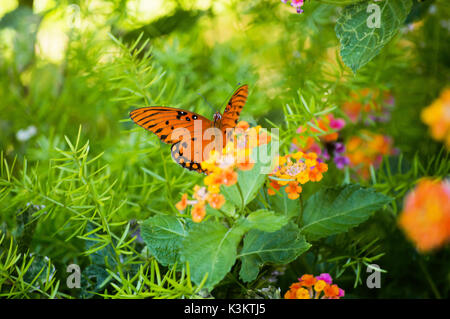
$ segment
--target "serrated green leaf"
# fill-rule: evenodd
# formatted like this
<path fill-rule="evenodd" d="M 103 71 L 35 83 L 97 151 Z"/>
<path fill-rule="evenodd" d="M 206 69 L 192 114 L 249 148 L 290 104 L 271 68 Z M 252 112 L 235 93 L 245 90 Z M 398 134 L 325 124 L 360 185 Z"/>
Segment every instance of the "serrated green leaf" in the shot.
<path fill-rule="evenodd" d="M 390 198 L 369 188 L 364 188 L 359 185 L 353 184 L 332 188 L 322 189 L 308 199 L 304 207 L 302 232 L 310 240 L 315 240 L 327 236 L 344 232 L 351 228 L 356 226 L 368 219 L 371 214 L 375 211 L 391 201 Z"/>
<path fill-rule="evenodd" d="M 141 227 L 141 235 L 148 248 L 149 252 L 154 256 L 159 263 L 166 266 L 175 264 L 179 258 L 179 248 L 180 250 L 182 240 L 186 237 L 187 233 L 183 224 L 180 219 L 174 216 L 159 215 L 151 217 L 144 221 Z"/>
<path fill-rule="evenodd" d="M 212 289 L 217 283 L 221 281 L 235 263 L 237 251 L 237 247 L 245 230 L 241 227 L 227 228 L 219 222 L 209 220 L 192 226 L 182 243 L 182 262 L 189 262 L 191 273 L 191 280 L 198 285 L 202 282 L 203 278 L 207 274 L 207 279 L 204 285 L 205 288 Z"/>
<path fill-rule="evenodd" d="M 380 2 L 362 2 L 345 7 L 337 21 L 335 28 L 336 34 L 341 44 L 341 56 L 345 64 L 355 72 L 374 58 L 381 50 L 394 36 L 404 22 L 410 11 L 412 6 L 412 0 L 385 0 Z M 379 21 L 376 16 L 379 11 Z"/>
<path fill-rule="evenodd" d="M 92 264 L 82 271 L 81 289 L 80 294 L 80 298 L 92 298 L 95 294 L 95 292 L 99 292 L 110 279 L 108 272 L 104 269 L 106 268 L 95 264 Z"/>
<path fill-rule="evenodd" d="M 241 258 L 242 264 L 240 272 L 240 277 L 245 283 L 256 279 L 260 269 L 265 263 L 284 264 L 291 262 L 303 253 L 308 250 L 311 246 L 300 233 L 299 228 L 294 223 L 289 223 L 279 230 L 274 232 L 265 232 L 255 229 L 248 232 L 244 238 L 244 245 L 238 257 Z"/>

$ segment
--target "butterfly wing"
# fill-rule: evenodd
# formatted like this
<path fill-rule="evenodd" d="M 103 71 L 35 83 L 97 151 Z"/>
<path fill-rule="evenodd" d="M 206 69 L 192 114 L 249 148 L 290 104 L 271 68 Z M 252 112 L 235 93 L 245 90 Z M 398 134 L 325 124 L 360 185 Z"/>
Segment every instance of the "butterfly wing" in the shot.
<path fill-rule="evenodd" d="M 202 116 L 195 113 L 180 109 L 165 107 L 144 107 L 132 111 L 130 114 L 131 119 L 137 124 L 145 129 L 150 131 L 157 135 L 161 140 L 163 142 L 167 144 L 173 144 L 179 141 L 181 137 L 172 134 L 177 129 L 184 128 L 188 130 L 191 135 L 194 135 L 194 121 L 198 120 L 202 121 L 201 125 L 201 129 L 209 127 L 212 125 L 211 121 Z"/>
<path fill-rule="evenodd" d="M 234 128 L 238 122 L 240 114 L 246 102 L 248 95 L 248 85 L 242 85 L 234 92 L 227 105 L 222 116 L 221 122 L 222 126 L 222 131 L 225 132 L 227 128 Z"/>
<path fill-rule="evenodd" d="M 137 124 L 145 129 L 150 131 L 157 135 L 161 141 L 167 144 L 172 144 L 171 150 L 172 158 L 179 164 L 185 168 L 196 171 L 203 172 L 200 163 L 203 160 L 202 155 L 202 150 L 198 147 L 194 147 L 196 139 L 202 140 L 201 137 L 204 131 L 212 126 L 212 122 L 206 118 L 198 114 L 181 109 L 166 107 L 144 107 L 132 111 L 130 114 L 131 119 Z M 189 133 L 188 137 L 183 133 Z"/>

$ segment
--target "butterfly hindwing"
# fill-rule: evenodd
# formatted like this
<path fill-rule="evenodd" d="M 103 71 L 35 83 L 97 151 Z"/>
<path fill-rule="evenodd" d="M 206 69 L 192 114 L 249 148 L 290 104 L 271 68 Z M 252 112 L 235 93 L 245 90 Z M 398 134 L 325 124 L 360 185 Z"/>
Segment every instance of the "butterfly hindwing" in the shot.
<path fill-rule="evenodd" d="M 222 123 L 222 129 L 225 133 L 226 128 L 234 128 L 238 122 L 240 114 L 246 102 L 248 95 L 248 85 L 243 85 L 237 89 L 233 94 L 228 103 L 223 113 L 221 121 Z"/>
<path fill-rule="evenodd" d="M 172 145 L 171 150 L 171 155 L 173 160 L 178 164 L 184 168 L 202 173 L 206 173 L 206 170 L 203 170 L 200 163 L 196 161 L 191 148 L 192 144 L 190 145 L 183 141 L 180 141 Z"/>

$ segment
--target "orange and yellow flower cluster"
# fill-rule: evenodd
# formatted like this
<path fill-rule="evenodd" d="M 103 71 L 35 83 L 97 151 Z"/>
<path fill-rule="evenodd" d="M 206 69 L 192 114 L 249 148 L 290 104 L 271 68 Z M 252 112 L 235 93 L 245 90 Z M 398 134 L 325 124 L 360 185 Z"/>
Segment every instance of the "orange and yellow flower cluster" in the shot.
<path fill-rule="evenodd" d="M 268 195 L 275 195 L 278 190 L 283 186 L 287 186 L 284 189 L 290 199 L 297 199 L 302 191 L 302 187 L 298 184 L 304 184 L 310 181 L 317 182 L 321 180 L 324 172 L 328 171 L 328 165 L 318 159 L 317 153 L 311 152 L 307 153 L 299 152 L 283 156 L 278 157 L 278 166 L 269 176 L 270 182 L 270 186 L 268 190 Z"/>
<path fill-rule="evenodd" d="M 225 197 L 221 194 L 208 192 L 204 186 L 202 187 L 195 185 L 194 190 L 193 200 L 189 200 L 186 193 L 182 195 L 181 201 L 176 204 L 176 208 L 180 211 L 185 210 L 188 205 L 192 205 L 193 207 L 191 211 L 192 220 L 195 222 L 201 222 L 206 215 L 206 208 L 205 206 L 207 202 L 212 208 L 220 209 L 225 202 Z"/>
<path fill-rule="evenodd" d="M 399 224 L 406 234 L 412 241 L 420 252 L 426 252 L 438 248 L 446 243 L 450 241 L 450 180 L 440 181 L 428 179 L 423 179 L 418 184 L 414 190 L 405 197 L 404 207 L 399 219 Z"/>
<path fill-rule="evenodd" d="M 225 203 L 225 197 L 220 192 L 220 186 L 231 186 L 237 183 L 238 177 L 238 170 L 251 170 L 254 165 L 250 157 L 253 148 L 262 144 L 270 141 L 271 137 L 259 126 L 251 128 L 247 122 L 241 121 L 237 125 L 232 135 L 221 152 L 220 151 L 212 150 L 208 159 L 202 162 L 201 167 L 208 172 L 203 181 L 205 186 L 201 187 L 197 185 L 194 188 L 194 200 L 189 200 L 187 194 L 183 194 L 181 201 L 176 204 L 176 208 L 181 211 L 185 209 L 188 205 L 192 205 L 191 215 L 194 222 L 201 222 L 206 215 L 206 210 L 205 205 L 208 203 L 213 209 L 220 209 Z"/>
<path fill-rule="evenodd" d="M 338 287 L 338 285 L 332 283 L 332 277 L 328 273 L 324 273 L 319 276 L 314 277 L 314 275 L 306 274 L 299 278 L 299 282 L 294 283 L 291 285 L 289 290 L 285 293 L 284 298 L 287 299 L 339 299 L 345 295 L 344 290 Z"/>
<path fill-rule="evenodd" d="M 208 191 L 212 193 L 219 193 L 221 185 L 229 186 L 234 185 L 237 181 L 237 174 L 236 169 L 241 170 L 251 170 L 255 164 L 251 158 L 251 153 L 253 148 L 269 142 L 271 137 L 258 126 L 250 128 L 248 122 L 242 121 L 237 124 L 232 136 L 226 144 L 221 153 L 216 151 L 212 151 L 208 159 L 201 164 L 202 168 L 209 173 L 204 180 L 204 184 L 208 186 Z"/>
<path fill-rule="evenodd" d="M 431 135 L 435 140 L 439 141 L 443 141 L 448 149 L 450 149 L 450 88 L 446 88 L 441 94 L 439 98 L 435 100 L 432 104 L 423 110 L 421 114 L 422 121 L 429 126 Z"/>
<path fill-rule="evenodd" d="M 370 168 L 371 164 L 374 168 L 378 168 L 384 155 L 391 155 L 395 153 L 393 147 L 391 138 L 387 136 L 367 131 L 362 131 L 359 135 L 350 137 L 346 144 L 346 156 L 350 162 L 350 167 L 354 169 L 357 173 L 357 174 L 366 179 L 370 176 Z"/>

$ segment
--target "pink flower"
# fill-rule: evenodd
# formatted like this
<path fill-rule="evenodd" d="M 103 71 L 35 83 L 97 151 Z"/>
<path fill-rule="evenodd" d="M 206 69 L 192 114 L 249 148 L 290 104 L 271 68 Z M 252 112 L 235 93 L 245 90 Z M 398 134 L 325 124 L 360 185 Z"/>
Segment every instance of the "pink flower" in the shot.
<path fill-rule="evenodd" d="M 303 6 L 304 2 L 304 0 L 291 0 L 291 7 L 292 5 L 295 9 L 296 7 L 297 13 L 301 13 L 304 11 L 300 8 Z"/>
<path fill-rule="evenodd" d="M 302 126 L 300 126 L 297 130 L 296 132 L 299 134 L 303 133 L 303 132 L 307 130 Z"/>
<path fill-rule="evenodd" d="M 316 153 L 316 154 L 321 155 L 322 151 L 321 146 L 319 144 L 315 143 L 311 145 L 308 151 Z"/>
<path fill-rule="evenodd" d="M 323 273 L 318 276 L 316 276 L 317 281 L 318 280 L 322 280 L 326 282 L 328 284 L 332 284 L 332 278 L 330 274 L 328 273 Z"/>
<path fill-rule="evenodd" d="M 339 288 L 339 297 L 343 297 L 345 295 L 345 291 L 343 289 Z"/>
<path fill-rule="evenodd" d="M 334 118 L 334 116 L 330 114 L 329 117 L 330 121 L 329 126 L 330 124 L 330 128 L 337 130 L 341 130 L 345 125 L 346 123 L 344 119 L 340 118 Z"/>

